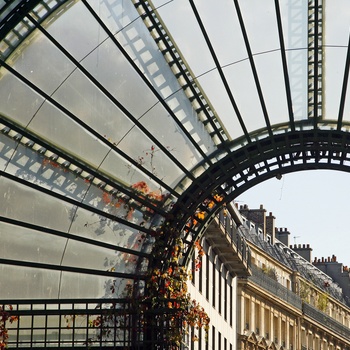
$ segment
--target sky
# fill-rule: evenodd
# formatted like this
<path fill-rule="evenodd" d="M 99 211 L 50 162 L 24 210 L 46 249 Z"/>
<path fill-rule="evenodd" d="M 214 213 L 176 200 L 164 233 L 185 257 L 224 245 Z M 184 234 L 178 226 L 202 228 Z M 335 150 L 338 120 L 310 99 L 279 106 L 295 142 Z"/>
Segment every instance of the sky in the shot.
<path fill-rule="evenodd" d="M 260 208 L 261 203 L 269 215 L 270 211 L 276 218 L 276 227 L 287 228 L 290 233 L 290 244 L 309 244 L 312 249 L 312 262 L 314 258 L 330 257 L 334 254 L 339 262 L 346 266 L 350 265 L 350 207 L 348 201 L 350 197 L 350 175 L 344 172 L 325 170 L 314 170 L 310 171 L 303 171 L 284 175 L 280 181 L 274 178 L 264 182 L 252 188 L 235 199 L 239 205 L 247 204 L 250 209 Z"/>

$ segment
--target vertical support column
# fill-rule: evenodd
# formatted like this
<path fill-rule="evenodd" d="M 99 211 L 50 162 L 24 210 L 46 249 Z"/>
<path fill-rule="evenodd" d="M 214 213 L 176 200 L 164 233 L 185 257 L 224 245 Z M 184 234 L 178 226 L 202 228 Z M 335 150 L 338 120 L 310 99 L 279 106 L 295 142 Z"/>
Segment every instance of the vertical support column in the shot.
<path fill-rule="evenodd" d="M 274 313 L 272 307 L 269 310 L 269 321 L 268 325 L 269 329 L 269 340 L 274 341 L 274 333 L 275 335 L 274 328 Z"/>
<path fill-rule="evenodd" d="M 264 321 L 265 319 L 265 303 L 261 302 L 260 307 L 260 318 L 259 322 L 260 334 L 261 336 L 265 336 L 266 332 L 266 326 Z"/>
<path fill-rule="evenodd" d="M 323 103 L 323 4 L 324 0 L 308 0 L 308 119 L 314 119 L 314 126 L 316 127 L 319 120 L 322 119 Z"/>
<path fill-rule="evenodd" d="M 250 322 L 249 327 L 250 325 L 250 330 L 254 331 L 255 333 L 255 298 L 251 297 L 250 300 Z"/>
<path fill-rule="evenodd" d="M 244 294 L 240 285 L 238 285 L 237 288 L 237 320 L 236 318 L 237 326 L 237 330 L 238 334 L 243 334 L 245 327 L 244 328 L 245 318 L 245 301 Z M 233 300 L 228 301 L 232 304 Z M 231 314 L 234 311 L 230 310 Z"/>
<path fill-rule="evenodd" d="M 278 336 L 278 344 L 282 344 L 282 320 L 281 315 L 278 315 L 277 319 L 278 325 L 277 324 Z"/>
<path fill-rule="evenodd" d="M 290 344 L 292 344 L 291 340 L 292 336 L 290 334 L 291 326 L 290 328 L 291 322 L 291 321 L 289 317 L 287 315 L 286 324 L 286 328 L 285 330 L 286 334 L 285 343 L 285 347 L 288 349 L 290 349 Z"/>

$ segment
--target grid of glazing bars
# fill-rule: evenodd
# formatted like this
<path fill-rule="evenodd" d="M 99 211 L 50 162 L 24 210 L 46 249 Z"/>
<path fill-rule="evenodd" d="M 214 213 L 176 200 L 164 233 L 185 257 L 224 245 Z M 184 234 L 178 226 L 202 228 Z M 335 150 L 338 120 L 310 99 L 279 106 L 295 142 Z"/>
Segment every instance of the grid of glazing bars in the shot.
<path fill-rule="evenodd" d="M 127 300 L 95 300 L 82 300 L 8 301 L 2 302 L 2 312 L 6 312 L 9 317 L 5 325 L 8 331 L 8 348 L 63 348 L 67 347 L 80 349 L 93 348 L 106 348 L 121 349 L 128 348 L 139 349 L 143 348 L 143 319 Z M 15 320 L 10 322 L 11 317 Z"/>

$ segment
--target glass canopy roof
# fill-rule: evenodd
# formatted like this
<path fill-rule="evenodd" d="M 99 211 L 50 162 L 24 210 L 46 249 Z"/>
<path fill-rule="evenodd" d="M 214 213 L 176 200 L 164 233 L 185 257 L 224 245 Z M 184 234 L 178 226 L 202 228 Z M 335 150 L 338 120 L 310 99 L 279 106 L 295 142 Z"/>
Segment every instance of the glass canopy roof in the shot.
<path fill-rule="evenodd" d="M 0 204 L 0 272 L 0 298 L 43 298 L 118 297 L 126 283 L 137 280 L 142 287 L 155 241 L 154 233 L 170 222 L 180 231 L 188 250 L 215 212 L 238 184 L 250 176 L 249 169 L 258 165 L 267 179 L 282 167 L 280 157 L 275 166 L 267 160 L 250 164 L 233 174 L 231 170 L 254 155 L 249 147 L 259 140 L 265 140 L 277 135 L 314 130 L 347 132 L 350 119 L 350 104 L 347 92 L 350 55 L 349 44 L 350 4 L 346 0 L 304 2 L 268 0 L 206 2 L 178 0 L 169 1 L 61 0 L 25 1 L 0 1 L 0 170 L 1 174 L 0 189 L 3 199 Z M 200 230 L 192 223 L 189 230 L 184 229 L 198 208 L 206 214 Z M 328 149 L 324 167 L 337 166 L 329 161 L 333 156 Z M 265 154 L 281 147 L 275 140 Z M 208 208 L 205 204 L 212 198 L 216 206 Z M 323 134 L 322 145 L 326 145 L 329 136 Z M 290 160 L 291 166 L 298 166 L 298 161 Z M 257 149 L 264 150 L 264 144 L 258 144 Z M 113 280 L 116 288 L 108 288 Z M 307 156 L 299 161 L 305 165 Z"/>

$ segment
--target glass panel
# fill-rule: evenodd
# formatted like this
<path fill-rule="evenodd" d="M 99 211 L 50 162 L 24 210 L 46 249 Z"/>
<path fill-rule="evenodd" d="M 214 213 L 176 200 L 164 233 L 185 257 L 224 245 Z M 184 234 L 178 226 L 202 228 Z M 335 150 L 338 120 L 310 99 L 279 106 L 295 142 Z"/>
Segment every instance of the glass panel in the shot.
<path fill-rule="evenodd" d="M 239 5 L 242 15 L 244 24 L 247 34 L 252 52 L 255 55 L 261 53 L 270 51 L 279 48 L 279 43 L 277 25 L 275 10 L 275 5 L 272 1 L 267 3 L 259 0 L 254 0 L 250 1 L 239 1 Z"/>
<path fill-rule="evenodd" d="M 114 143 L 118 143 L 121 138 L 132 128 L 133 124 L 120 110 L 116 105 L 112 102 L 84 75 L 79 71 L 75 71 L 55 93 L 53 97 L 61 104 L 81 120 L 105 137 Z"/>
<path fill-rule="evenodd" d="M 132 153 L 139 163 L 144 167 L 150 171 L 153 175 L 157 176 L 167 183 L 172 184 L 178 180 L 182 173 L 179 168 L 175 167 L 173 162 L 156 146 L 151 143 L 149 139 L 142 134 L 139 129 L 133 128 L 120 144 L 119 147 L 125 152 Z M 169 148 L 169 152 L 177 152 L 173 149 Z"/>
<path fill-rule="evenodd" d="M 348 78 L 347 87 L 347 93 L 346 97 L 347 97 L 345 101 L 344 111 L 343 115 L 344 121 L 346 121 L 350 122 L 350 77 Z"/>
<path fill-rule="evenodd" d="M 249 61 L 244 61 L 235 65 L 227 67 L 225 70 L 232 92 L 249 133 L 250 132 L 266 126 L 255 84 Z"/>
<path fill-rule="evenodd" d="M 3 199 L 0 203 L 0 215 L 17 220 L 35 224 L 43 227 L 47 227 L 65 232 L 68 230 L 71 219 L 71 211 L 73 210 L 73 206 L 67 203 L 65 203 L 55 198 L 25 186 L 2 177 L 0 184 L 0 192 Z"/>
<path fill-rule="evenodd" d="M 22 261 L 27 261 L 57 265 L 61 263 L 62 256 L 66 243 L 66 238 L 56 236 L 46 233 L 40 232 L 22 227 L 8 224 L 0 222 L 0 239 L 1 243 L 0 248 L 0 254 L 1 258 Z"/>
<path fill-rule="evenodd" d="M 326 26 L 324 30 L 325 36 L 324 40 L 326 45 L 338 46 L 343 47 L 347 47 L 349 39 L 349 26 L 350 22 L 349 11 L 349 2 L 346 0 L 336 0 L 336 7 L 333 2 L 328 1 L 324 1 L 324 15 L 326 18 L 325 22 Z"/>
<path fill-rule="evenodd" d="M 349 29 L 350 25 L 349 10 L 349 2 L 345 0 L 338 0 L 336 6 L 331 2 L 325 2 L 325 16 L 324 41 L 325 46 L 324 53 L 325 75 L 325 82 L 324 87 L 325 91 L 324 95 L 325 99 L 323 104 L 325 108 L 324 119 L 337 119 L 339 112 L 339 108 L 346 63 L 347 47 L 349 40 Z M 343 117 L 345 121 L 350 121 L 349 83 L 345 107 Z"/>
<path fill-rule="evenodd" d="M 62 12 L 58 18 L 57 16 L 55 21 L 47 21 L 44 25 L 49 32 L 77 61 L 81 61 L 85 57 L 92 51 L 102 42 L 106 39 L 107 35 L 101 28 L 97 22 L 88 11 L 85 6 L 81 1 L 71 1 L 71 5 L 68 11 Z M 69 24 L 69 35 L 67 35 L 67 24 Z"/>
<path fill-rule="evenodd" d="M 62 262 L 62 266 L 71 266 L 81 268 L 89 268 L 104 271 L 109 271 L 127 273 L 135 273 L 138 266 L 139 260 L 138 256 L 120 252 L 109 249 L 72 240 L 69 240 L 66 248 Z M 137 248 L 136 242 L 132 242 L 133 247 Z M 140 241 L 137 245 L 141 245 Z"/>
<path fill-rule="evenodd" d="M 27 181 L 38 185 L 42 187 L 74 199 L 80 202 L 85 195 L 88 185 L 82 178 L 78 177 L 70 171 L 62 167 L 57 163 L 30 149 L 21 144 L 17 144 L 15 152 L 6 169 L 7 172 Z"/>
<path fill-rule="evenodd" d="M 120 296 L 125 296 L 126 288 L 127 284 L 131 282 L 129 280 L 117 278 L 113 278 L 106 276 L 99 276 L 82 274 L 66 272 L 62 272 L 62 276 L 60 288 L 60 298 L 64 299 L 80 297 L 80 299 L 85 298 L 114 298 Z"/>
<path fill-rule="evenodd" d="M 44 34 L 36 30 L 31 36 L 26 39 L 28 45 L 22 45 L 16 50 L 16 54 L 11 61 L 13 68 L 38 87 L 50 95 L 52 94 L 75 68 L 75 66 L 61 53 L 57 47 L 48 40 Z"/>
<path fill-rule="evenodd" d="M 325 61 L 326 77 L 324 87 L 325 92 L 324 93 L 324 119 L 333 120 L 337 120 L 339 113 L 339 107 L 341 99 L 341 94 L 342 92 L 344 75 L 346 63 L 347 49 L 346 47 L 343 48 L 337 47 L 324 48 L 325 57 L 324 60 Z M 349 107 L 344 110 L 343 121 L 350 121 Z M 347 101 L 349 101 L 349 84 L 348 86 Z M 349 106 L 349 103 L 346 105 Z"/>
<path fill-rule="evenodd" d="M 106 0 L 102 2 L 97 2 L 94 0 L 88 0 L 89 4 L 98 15 L 113 34 L 125 27 L 129 26 L 139 16 L 132 2 L 124 1 L 120 1 Z"/>
<path fill-rule="evenodd" d="M 109 39 L 100 45 L 98 49 L 90 53 L 82 62 L 83 66 L 123 105 L 126 109 L 136 117 L 140 116 L 158 101 L 129 63 L 123 56 L 112 41 Z"/>
<path fill-rule="evenodd" d="M 134 203 L 131 207 L 131 201 L 129 197 L 122 193 L 118 193 L 113 195 L 94 186 L 91 186 L 85 198 L 84 197 L 84 202 L 102 211 L 113 215 L 113 217 L 125 219 L 131 221 L 136 224 L 140 225 L 144 225 L 144 220 L 141 213 L 137 210 L 135 210 L 138 204 Z M 107 218 L 102 218 L 103 221 Z"/>
<path fill-rule="evenodd" d="M 273 52 L 262 55 L 259 55 L 254 58 L 259 77 L 260 84 L 262 91 L 270 122 L 271 125 L 280 123 L 283 121 L 289 121 L 289 117 L 286 96 L 285 84 L 284 80 L 283 71 L 280 52 Z"/>
<path fill-rule="evenodd" d="M 165 193 L 164 191 L 158 183 L 152 180 L 139 169 L 141 168 L 137 168 L 130 163 L 126 161 L 114 151 L 110 151 L 99 168 L 112 176 L 118 175 L 119 181 L 129 187 L 141 181 L 146 182 L 151 192 L 152 191 L 158 191 L 161 193 Z M 124 151 L 133 151 L 137 154 L 132 158 L 136 161 L 137 165 L 143 165 L 145 168 L 150 169 L 150 156 L 145 154 L 153 145 L 147 140 L 143 143 L 149 148 L 145 149 L 135 147 L 139 144 L 139 139 L 136 143 L 134 138 L 133 142 L 129 139 L 130 145 L 130 150 L 125 147 Z M 116 165 L 118 165 L 118 170 L 116 170 Z M 172 169 L 175 167 L 172 163 Z M 161 179 L 165 182 L 166 179 Z M 135 131 L 133 134 L 135 135 Z"/>
<path fill-rule="evenodd" d="M 220 118 L 223 122 L 225 127 L 232 139 L 234 139 L 242 135 L 243 131 L 228 95 L 224 89 L 223 83 L 221 79 L 217 70 L 214 70 L 200 77 L 199 81 L 203 89 L 211 102 L 214 105 L 216 113 L 220 116 Z M 234 100 L 236 97 L 234 95 Z"/>
<path fill-rule="evenodd" d="M 7 166 L 9 161 L 13 155 L 17 143 L 9 138 L 4 136 L 5 135 L 0 134 L 0 168 L 1 170 L 5 170 L 6 166 Z"/>
<path fill-rule="evenodd" d="M 169 32 L 179 48 L 183 56 L 193 72 L 195 77 L 197 77 L 208 71 L 213 69 L 215 65 L 209 50 L 195 18 L 189 2 L 185 0 L 178 0 L 176 1 L 168 2 L 165 6 L 159 7 L 157 11 L 164 22 Z M 156 0 L 155 7 L 159 4 Z M 204 15 L 208 16 L 208 12 Z"/>
<path fill-rule="evenodd" d="M 40 109 L 28 128 L 38 134 L 45 139 L 49 139 L 51 143 L 53 143 L 70 154 L 74 154 L 83 159 L 94 166 L 98 165 L 108 152 L 108 147 L 91 134 L 52 105 L 46 101 Z"/>
<path fill-rule="evenodd" d="M 60 272 L 58 271 L 44 270 L 20 266 L 0 265 L 0 273 L 1 277 L 0 284 L 0 299 L 44 299 L 57 298 L 59 290 Z"/>
<path fill-rule="evenodd" d="M 158 137 L 159 139 L 166 140 L 169 144 L 163 143 L 166 146 L 178 150 L 173 154 L 186 166 L 192 167 L 189 165 L 202 159 L 198 152 L 186 138 L 178 125 L 173 121 L 169 122 L 169 118 L 165 119 L 156 109 L 152 109 L 148 114 L 152 115 L 153 122 L 149 121 L 146 123 L 142 120 L 143 124 L 148 125 L 153 134 L 161 133 Z M 183 89 L 179 89 L 179 91 L 172 93 L 170 97 L 166 99 L 167 103 L 174 112 L 177 118 L 191 136 L 195 143 L 201 147 L 202 151 L 206 154 L 210 153 L 216 149 L 208 133 L 194 109 L 200 107 L 195 105 L 190 106 L 188 97 L 183 93 Z M 159 128 L 159 125 L 164 125 L 164 128 Z"/>
<path fill-rule="evenodd" d="M 76 213 L 75 219 L 70 230 L 70 233 L 76 235 L 112 244 L 118 246 L 145 252 L 149 254 L 151 247 L 152 249 L 153 238 L 148 237 L 142 232 L 136 229 L 131 228 L 119 223 L 90 212 L 88 212 L 83 209 L 79 208 Z"/>
<path fill-rule="evenodd" d="M 14 119 L 18 124 L 27 125 L 30 120 L 44 101 L 44 99 L 10 73 L 8 73 L 4 67 L 0 67 L 0 107 L 1 105 L 0 113 L 4 116 Z M 19 95 L 20 97 L 20 103 L 19 103 Z"/>
<path fill-rule="evenodd" d="M 207 33 L 222 67 L 233 64 L 247 58 L 247 52 L 245 48 L 244 42 L 237 14 L 234 6 L 234 2 L 232 1 L 221 2 L 219 7 L 216 2 L 198 2 L 196 5 L 206 29 Z M 213 18 L 221 19 L 219 20 L 213 20 Z M 253 17 L 257 20 L 259 18 Z"/>

